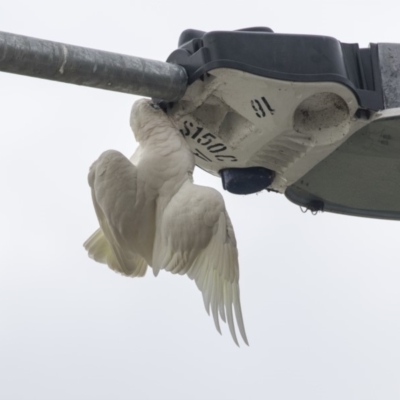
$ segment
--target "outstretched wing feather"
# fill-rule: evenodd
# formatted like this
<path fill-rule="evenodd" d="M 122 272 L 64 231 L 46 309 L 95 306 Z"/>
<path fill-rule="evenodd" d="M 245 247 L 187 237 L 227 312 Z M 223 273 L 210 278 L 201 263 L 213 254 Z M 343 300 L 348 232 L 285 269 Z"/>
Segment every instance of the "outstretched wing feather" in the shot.
<path fill-rule="evenodd" d="M 196 284 L 202 294 L 206 311 L 213 316 L 216 329 L 221 332 L 219 318 L 228 323 L 229 329 L 234 341 L 238 344 L 235 329 L 235 320 L 244 341 L 248 345 L 240 304 L 238 255 L 233 228 L 225 207 L 222 196 L 213 189 L 187 183 L 173 198 L 164 213 L 162 223 L 162 236 L 159 267 L 174 273 L 186 273 Z"/>

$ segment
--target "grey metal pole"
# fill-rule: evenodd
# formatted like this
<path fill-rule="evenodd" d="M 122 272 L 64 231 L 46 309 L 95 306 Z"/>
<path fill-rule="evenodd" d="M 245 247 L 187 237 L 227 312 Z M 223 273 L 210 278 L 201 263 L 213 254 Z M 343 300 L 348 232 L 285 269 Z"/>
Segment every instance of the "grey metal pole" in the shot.
<path fill-rule="evenodd" d="M 159 61 L 140 58 L 49 41 L 4 32 L 0 32 L 0 71 L 92 87 L 172 101 L 179 100 L 185 92 L 187 85 L 187 77 L 185 69 L 180 66 Z"/>

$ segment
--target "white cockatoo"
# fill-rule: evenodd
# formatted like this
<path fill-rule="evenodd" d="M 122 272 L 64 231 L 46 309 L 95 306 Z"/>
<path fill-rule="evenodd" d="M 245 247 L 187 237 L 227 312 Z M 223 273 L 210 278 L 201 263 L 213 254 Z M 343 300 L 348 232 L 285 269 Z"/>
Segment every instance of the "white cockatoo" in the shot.
<path fill-rule="evenodd" d="M 234 232 L 221 194 L 214 189 L 193 184 L 194 157 L 182 135 L 162 109 L 148 99 L 139 99 L 133 106 L 131 114 L 131 127 L 140 146 L 130 160 L 117 151 L 111 150 L 105 152 L 91 166 L 88 178 L 94 206 L 100 227 L 83 245 L 91 258 L 107 265 L 115 271 L 131 277 L 144 276 L 149 265 L 156 276 L 161 269 L 174 273 L 185 274 L 195 281 L 202 294 L 207 312 L 212 312 L 216 328 L 220 333 L 219 317 L 228 324 L 232 337 L 237 345 L 233 314 L 243 340 L 248 344 L 245 331 L 240 303 L 238 254 Z"/>

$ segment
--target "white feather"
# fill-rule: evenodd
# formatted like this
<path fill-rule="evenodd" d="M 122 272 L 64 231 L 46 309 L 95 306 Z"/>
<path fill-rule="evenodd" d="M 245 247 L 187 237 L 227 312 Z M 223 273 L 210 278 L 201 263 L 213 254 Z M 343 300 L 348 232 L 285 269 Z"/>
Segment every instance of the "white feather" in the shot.
<path fill-rule="evenodd" d="M 131 126 L 140 145 L 130 161 L 118 152 L 110 150 L 102 154 L 89 171 L 89 184 L 91 188 L 94 207 L 101 227 L 84 244 L 91 258 L 99 262 L 108 264 L 111 269 L 129 276 L 143 276 L 149 265 L 156 276 L 162 268 L 175 274 L 187 274 L 196 284 L 202 293 L 206 311 L 212 314 L 216 329 L 221 333 L 219 318 L 227 322 L 234 341 L 237 345 L 234 318 L 244 341 L 248 345 L 240 304 L 238 255 L 234 232 L 221 195 L 213 189 L 192 184 L 194 157 L 183 138 L 164 112 L 156 107 L 148 100 L 140 100 L 133 105 L 131 117 Z"/>

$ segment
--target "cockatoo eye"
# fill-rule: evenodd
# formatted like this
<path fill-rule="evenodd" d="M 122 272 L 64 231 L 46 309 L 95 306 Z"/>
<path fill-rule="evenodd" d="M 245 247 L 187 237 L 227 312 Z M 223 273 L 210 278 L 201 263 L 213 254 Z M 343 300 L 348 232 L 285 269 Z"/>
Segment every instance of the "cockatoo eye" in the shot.
<path fill-rule="evenodd" d="M 149 104 L 152 108 L 156 110 L 160 110 L 160 108 L 158 104 L 151 102 Z"/>

